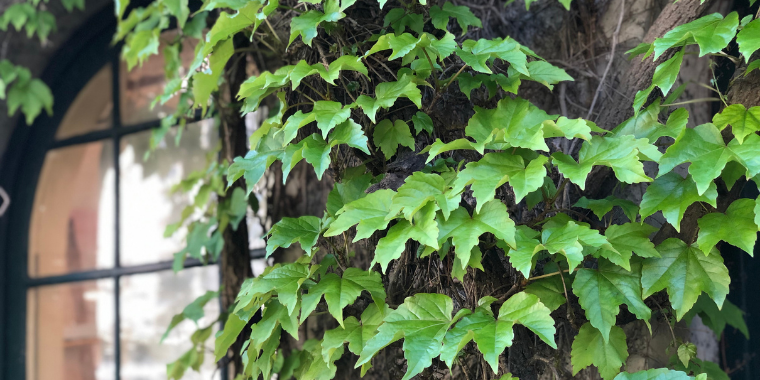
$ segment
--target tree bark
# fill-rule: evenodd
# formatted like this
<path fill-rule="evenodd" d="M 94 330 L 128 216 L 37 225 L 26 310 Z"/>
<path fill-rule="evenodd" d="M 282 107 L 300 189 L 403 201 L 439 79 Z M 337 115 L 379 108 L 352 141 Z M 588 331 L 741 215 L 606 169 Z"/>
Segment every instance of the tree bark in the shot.
<path fill-rule="evenodd" d="M 220 117 L 220 139 L 222 143 L 220 154 L 220 160 L 228 164 L 232 162 L 234 157 L 245 156 L 248 150 L 245 121 L 235 104 L 235 97 L 239 90 L 241 84 L 247 77 L 245 68 L 246 62 L 244 53 L 236 53 L 230 60 L 224 72 L 225 86 L 219 90 L 220 98 L 218 102 Z M 228 310 L 233 304 L 244 280 L 253 276 L 250 259 L 247 219 L 243 218 L 236 230 L 229 226 L 223 231 L 224 247 L 221 253 L 220 266 L 220 271 L 222 282 L 222 291 L 221 298 L 223 311 Z M 250 333 L 250 328 L 246 328 L 239 336 L 228 352 L 227 363 L 233 363 L 232 369 L 235 375 L 242 373 L 243 369 L 242 359 L 239 353 L 245 340 Z M 244 179 L 239 179 L 227 191 L 225 196 L 221 197 L 220 203 L 231 197 L 234 189 L 239 188 L 246 189 Z M 236 38 L 234 42 L 236 48 L 247 43 Z M 255 323 L 258 319 L 254 316 L 251 322 Z"/>

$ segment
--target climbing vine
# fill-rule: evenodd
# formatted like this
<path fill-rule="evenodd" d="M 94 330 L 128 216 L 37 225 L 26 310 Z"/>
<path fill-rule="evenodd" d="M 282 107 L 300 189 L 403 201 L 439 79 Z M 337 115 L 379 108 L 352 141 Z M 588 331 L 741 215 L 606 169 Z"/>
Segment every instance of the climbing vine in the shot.
<path fill-rule="evenodd" d="M 241 378 L 330 379 L 337 373 L 336 361 L 347 355 L 364 376 L 380 353 L 399 340 L 406 363 L 403 380 L 411 379 L 438 363 L 452 369 L 475 356 L 486 362 L 484 378 L 515 379 L 500 359 L 514 341 L 518 324 L 535 336 L 537 348 L 557 350 L 557 318 L 568 318 L 574 330 L 571 351 L 572 374 L 594 365 L 603 379 L 726 379 L 718 365 L 697 359 L 695 345 L 675 339 L 668 367 L 627 374 L 624 365 L 628 356 L 626 336 L 618 321 L 622 308 L 648 326 L 656 314 L 672 323 L 700 315 L 719 333 L 727 323 L 747 334 L 741 311 L 726 300 L 731 280 L 717 245 L 724 241 L 751 254 L 760 228 L 760 200 L 739 199 L 733 189 L 760 174 L 760 108 L 731 103 L 716 89 L 724 108 L 709 123 L 687 128 L 689 114 L 677 101 L 684 87 L 674 88 L 685 54 L 728 58 L 747 75 L 760 67 L 760 60 L 751 58 L 760 47 L 760 20 L 733 12 L 724 17 L 717 13 L 698 18 L 628 52 L 629 58 L 659 61 L 649 85 L 632 100 L 633 116 L 619 125 L 597 125 L 590 119 L 551 115 L 517 94 L 528 81 L 551 89 L 573 77 L 512 38 L 465 39 L 467 30 L 483 26 L 469 7 L 446 2 L 365 0 L 208 0 L 191 12 L 187 0 L 157 0 L 142 8 L 116 2 L 117 40 L 123 41 L 123 56 L 131 69 L 157 53 L 164 29 L 178 30 L 162 49 L 168 83 L 157 104 L 178 97 L 180 106 L 153 135 L 154 147 L 169 129 L 202 115 L 217 115 L 230 108 L 241 115 L 267 113 L 264 121 L 250 137 L 248 154 L 211 163 L 208 170 L 190 175 L 176 190 L 201 189 L 180 220 L 167 228 L 168 236 L 187 225 L 187 248 L 175 256 L 178 271 L 187 256 L 215 261 L 224 247 L 223 231 L 238 228 L 254 198 L 251 194 L 268 170 L 281 170 L 283 182 L 301 160 L 312 166 L 317 178 L 329 177 L 335 183 L 322 215 L 280 219 L 267 234 L 266 256 L 298 243 L 304 254 L 294 262 L 276 264 L 243 283 L 233 306 L 218 317 L 226 323 L 214 340 L 214 361 L 222 360 L 243 333 Z M 246 48 L 259 56 L 295 50 L 311 52 L 287 65 L 245 77 L 232 99 L 224 100 L 225 72 Z M 447 277 L 448 291 L 428 292 L 401 290 L 393 282 L 408 264 L 422 260 Z M 468 283 L 485 270 L 482 263 L 487 254 L 501 259 L 514 282 L 485 289 L 474 300 L 465 294 Z M 212 337 L 210 324 L 192 335 L 193 348 L 168 367 L 169 378 L 180 379 L 189 368 L 198 369 L 204 359 L 204 343 Z M 648 183 L 639 203 L 610 194 L 587 194 L 586 186 L 606 174 L 620 187 Z M 302 340 L 298 330 L 307 320 L 329 314 L 336 324 L 319 339 Z M 168 330 L 187 319 L 197 322 L 216 292 L 208 292 L 175 317 Z M 452 97 L 469 105 L 460 133 L 450 133 L 455 117 L 439 108 Z M 382 29 L 363 29 L 352 15 L 371 12 L 382 16 Z M 193 63 L 183 69 L 178 55 L 190 39 L 195 45 Z M 696 209 L 697 229 L 681 231 L 684 215 Z M 290 352 L 280 347 L 288 335 L 300 343 Z M 665 223 L 657 226 L 649 216 L 662 213 Z M 357 251 L 369 251 L 368 263 L 357 260 Z M 5 71 L 0 65 L 0 78 L 10 83 Z M 289 37 L 279 34 L 289 24 Z"/>

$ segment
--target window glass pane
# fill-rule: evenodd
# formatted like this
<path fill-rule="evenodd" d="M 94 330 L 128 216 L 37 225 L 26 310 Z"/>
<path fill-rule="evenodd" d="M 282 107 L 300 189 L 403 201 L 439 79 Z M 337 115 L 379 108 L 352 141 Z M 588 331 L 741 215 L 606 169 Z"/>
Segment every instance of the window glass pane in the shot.
<path fill-rule="evenodd" d="M 174 112 L 177 107 L 178 95 L 163 105 L 158 104 L 151 110 L 151 105 L 154 99 L 163 93 L 165 82 L 165 62 L 163 54 L 165 42 L 176 38 L 175 30 L 162 33 L 159 49 L 160 54 L 152 56 L 140 66 L 135 66 L 131 71 L 127 70 L 126 63 L 122 62 L 120 68 L 120 97 L 122 126 L 127 126 L 149 121 L 157 120 Z M 180 56 L 184 70 L 188 69 L 194 57 L 195 43 L 186 38 Z"/>
<path fill-rule="evenodd" d="M 120 158 L 120 196 L 121 264 L 126 266 L 173 259 L 173 253 L 180 251 L 184 246 L 184 230 L 169 238 L 164 238 L 163 233 L 166 226 L 179 220 L 183 209 L 192 202 L 195 194 L 171 193 L 171 189 L 191 172 L 208 168 L 206 154 L 217 146 L 217 132 L 212 119 L 190 124 L 183 132 L 179 145 L 175 145 L 175 137 L 176 129 L 169 132 L 162 145 L 152 152 L 147 160 L 142 159 L 149 149 L 150 131 L 127 136 L 122 139 Z"/>
<path fill-rule="evenodd" d="M 113 266 L 114 252 L 115 188 L 112 147 L 110 140 L 48 151 L 44 162 L 35 196 L 31 219 L 29 249 L 29 275 L 33 277 L 46 276 Z"/>
<path fill-rule="evenodd" d="M 121 277 L 121 380 L 166 380 L 166 364 L 174 361 L 193 347 L 190 338 L 196 327 L 192 321 L 185 321 L 176 326 L 163 343 L 159 343 L 174 314 L 181 313 L 185 306 L 209 290 L 219 289 L 218 266 L 210 266 L 185 269 L 176 274 L 169 271 Z M 214 372 L 216 366 L 213 358 L 214 336 L 219 327 L 215 326 L 206 344 L 205 354 L 200 373 L 189 369 L 182 380 L 211 380 L 219 377 Z M 205 316 L 198 321 L 198 326 L 203 328 L 213 324 L 219 315 L 219 306 L 218 299 L 212 299 L 204 306 Z"/>
<path fill-rule="evenodd" d="M 89 132 L 106 129 L 111 127 L 113 118 L 112 114 L 113 110 L 112 91 L 112 72 L 110 64 L 106 64 L 86 85 L 79 93 L 67 111 L 56 133 L 56 139 L 62 139 Z"/>
<path fill-rule="evenodd" d="M 114 331 L 115 315 L 113 286 L 115 280 L 108 280 L 91 281 L 33 288 L 27 292 L 27 371 L 26 375 L 28 380 L 111 380 L 115 379 L 114 356 Z"/>

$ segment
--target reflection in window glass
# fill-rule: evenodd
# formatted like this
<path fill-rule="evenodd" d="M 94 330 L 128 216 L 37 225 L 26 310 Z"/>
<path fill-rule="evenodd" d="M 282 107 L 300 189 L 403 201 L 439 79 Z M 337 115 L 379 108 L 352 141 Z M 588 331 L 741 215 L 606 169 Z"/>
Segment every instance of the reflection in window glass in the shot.
<path fill-rule="evenodd" d="M 182 231 L 169 238 L 164 238 L 163 233 L 166 226 L 179 220 L 183 209 L 192 202 L 194 194 L 171 193 L 171 189 L 191 172 L 208 168 L 206 154 L 217 146 L 217 131 L 213 126 L 213 119 L 191 124 L 184 130 L 178 146 L 174 144 L 176 130 L 169 131 L 162 145 L 152 152 L 147 160 L 142 159 L 149 149 L 150 131 L 123 137 L 119 161 L 120 167 L 120 194 L 121 264 L 126 266 L 172 259 L 174 253 L 180 251 L 184 246 L 184 235 Z"/>
<path fill-rule="evenodd" d="M 103 280 L 41 287 L 30 289 L 27 294 L 27 380 L 113 380 L 115 375 L 114 360 L 114 326 L 115 322 L 113 288 L 114 280 Z"/>
<path fill-rule="evenodd" d="M 163 93 L 165 82 L 165 61 L 162 54 L 153 55 L 140 66 L 134 67 L 131 71 L 127 70 L 126 62 L 122 62 L 120 67 L 120 80 L 121 126 L 127 126 L 160 119 L 174 112 L 177 107 L 178 95 L 163 105 L 157 104 L 154 108 L 150 108 L 154 99 Z M 180 56 L 182 67 L 186 70 L 190 65 L 194 57 L 195 42 L 185 38 Z M 176 32 L 170 31 L 162 33 L 159 52 L 163 52 L 165 45 L 164 41 L 175 39 Z"/>
<path fill-rule="evenodd" d="M 174 315 L 181 312 L 185 306 L 209 290 L 219 289 L 218 267 L 208 266 L 182 270 L 176 274 L 171 271 L 134 275 L 121 278 L 121 374 L 122 380 L 166 380 L 166 364 L 172 362 L 192 347 L 190 337 L 197 327 L 192 321 L 184 321 L 176 327 L 163 342 L 159 343 L 162 336 Z M 212 380 L 215 373 L 215 363 L 213 359 L 213 341 L 214 331 L 206 342 L 207 350 L 200 373 L 190 370 L 186 372 L 182 380 Z M 219 315 L 219 303 L 215 298 L 206 304 L 204 317 L 197 322 L 200 327 L 206 327 L 214 323 Z"/>
<path fill-rule="evenodd" d="M 47 153 L 40 176 L 31 217 L 28 267 L 30 277 L 46 276 L 113 266 L 114 244 L 115 197 L 112 146 L 111 141 L 105 141 L 52 150 Z"/>
<path fill-rule="evenodd" d="M 113 119 L 112 82 L 112 72 L 111 65 L 107 64 L 95 75 L 79 93 L 67 111 L 56 133 L 56 139 L 62 139 L 89 132 L 106 129 L 111 127 Z"/>

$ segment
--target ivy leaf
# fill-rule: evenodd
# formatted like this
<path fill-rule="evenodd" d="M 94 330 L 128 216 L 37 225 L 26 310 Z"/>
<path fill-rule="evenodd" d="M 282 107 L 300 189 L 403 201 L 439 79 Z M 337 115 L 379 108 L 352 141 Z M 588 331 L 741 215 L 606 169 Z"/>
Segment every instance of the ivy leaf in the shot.
<path fill-rule="evenodd" d="M 267 274 L 257 277 L 251 284 L 250 288 L 241 291 L 238 297 L 254 298 L 258 295 L 265 294 L 273 291 L 277 292 L 279 302 L 288 308 L 288 315 L 294 315 L 294 311 L 299 301 L 299 291 L 302 285 L 313 273 L 317 268 L 308 266 L 304 264 L 296 262 L 287 264 L 273 269 Z M 243 303 L 239 302 L 239 305 Z"/>
<path fill-rule="evenodd" d="M 611 329 L 615 324 L 620 305 L 625 303 L 630 311 L 647 324 L 651 316 L 651 310 L 644 303 L 642 299 L 640 282 L 641 276 L 641 267 L 639 261 L 634 261 L 631 270 L 627 270 L 600 258 L 598 262 L 598 269 L 580 269 L 576 274 L 572 285 L 573 291 L 579 298 L 579 302 L 585 313 L 591 325 L 598 329 L 603 338 L 605 343 L 609 342 Z"/>
<path fill-rule="evenodd" d="M 540 60 L 528 62 L 527 67 L 529 74 L 522 73 L 518 71 L 516 66 L 510 66 L 508 69 L 509 76 L 512 77 L 534 81 L 542 84 L 550 90 L 553 90 L 553 85 L 565 81 L 575 81 L 572 77 L 566 73 L 566 71 L 547 62 Z"/>
<path fill-rule="evenodd" d="M 714 250 L 707 255 L 703 254 L 696 246 L 689 246 L 679 239 L 671 238 L 658 245 L 657 250 L 661 253 L 661 258 L 648 258 L 643 261 L 641 284 L 643 288 L 643 297 L 645 298 L 661 290 L 666 289 L 678 320 L 693 306 L 699 296 L 703 291 L 710 295 L 717 305 L 721 306 L 729 290 L 730 277 L 719 252 Z"/>
<path fill-rule="evenodd" d="M 563 175 L 582 189 L 585 189 L 586 178 L 594 166 L 599 165 L 611 167 L 620 181 L 631 184 L 652 181 L 644 172 L 643 165 L 638 158 L 639 153 L 638 142 L 633 136 L 627 135 L 618 137 L 607 137 L 593 136 L 591 140 L 584 142 L 579 154 L 579 159 L 577 163 L 572 157 L 560 152 L 552 153 L 552 158 L 558 169 Z"/>
<path fill-rule="evenodd" d="M 595 365 L 598 369 L 601 376 L 604 380 L 609 380 L 614 378 L 619 380 L 621 376 L 617 376 L 621 367 L 628 357 L 628 352 L 625 333 L 619 326 L 613 326 L 610 332 L 609 340 L 605 339 L 602 334 L 589 323 L 585 323 L 581 328 L 572 345 L 571 358 L 574 376 L 581 370 L 591 365 Z"/>
<path fill-rule="evenodd" d="M 404 33 L 399 35 L 391 34 L 385 34 L 380 37 L 370 50 L 365 53 L 365 57 L 377 52 L 391 49 L 392 53 L 388 58 L 389 61 L 399 58 L 402 58 L 409 54 L 416 48 L 420 38 L 418 38 L 409 33 Z"/>
<path fill-rule="evenodd" d="M 272 227 L 268 234 L 269 238 L 267 241 L 266 254 L 267 259 L 278 247 L 287 248 L 292 244 L 296 242 L 300 243 L 302 249 L 310 256 L 313 248 L 317 241 L 321 230 L 321 222 L 319 218 L 314 216 L 302 216 L 298 218 L 292 218 L 284 217 Z"/>
<path fill-rule="evenodd" d="M 717 53 L 727 46 L 734 37 L 739 23 L 737 12 L 733 12 L 724 18 L 720 13 L 714 13 L 685 24 L 680 25 L 668 32 L 661 38 L 657 38 L 654 42 L 654 60 L 658 59 L 660 55 L 668 49 L 672 47 L 682 46 L 695 43 L 699 45 L 700 51 L 700 57 L 710 53 Z"/>
<path fill-rule="evenodd" d="M 572 207 L 579 207 L 591 210 L 600 220 L 616 206 L 620 207 L 624 213 L 629 219 L 631 221 L 635 221 L 639 211 L 639 207 L 634 203 L 628 200 L 619 198 L 612 196 L 597 200 L 589 199 L 584 196 L 579 199 Z"/>
<path fill-rule="evenodd" d="M 439 234 L 437 224 L 435 221 L 435 212 L 436 208 L 434 203 L 429 203 L 419 211 L 414 218 L 414 225 L 405 219 L 400 220 L 388 230 L 386 236 L 379 240 L 375 250 L 375 255 L 371 263 L 370 267 L 377 263 L 381 265 L 382 272 L 385 273 L 387 267 L 391 260 L 398 259 L 405 248 L 405 244 L 409 239 L 413 239 L 425 245 L 433 247 L 435 249 L 439 249 L 437 238 Z"/>
<path fill-rule="evenodd" d="M 180 323 L 186 319 L 190 319 L 197 324 L 198 320 L 204 316 L 204 307 L 209 301 L 217 298 L 220 293 L 217 291 L 208 291 L 197 298 L 183 309 L 184 312 L 174 315 L 167 329 L 161 337 L 160 342 L 163 342 L 172 330 Z"/>
<path fill-rule="evenodd" d="M 310 10 L 295 17 L 291 20 L 291 33 L 288 44 L 289 45 L 300 35 L 305 45 L 311 46 L 312 41 L 317 35 L 317 28 L 320 23 L 325 22 L 335 22 L 346 16 L 339 8 L 336 0 L 329 0 L 325 2 L 324 13 L 317 10 Z"/>
<path fill-rule="evenodd" d="M 748 61 L 756 50 L 760 49 L 760 27 L 760 20 L 757 19 L 750 22 L 742 28 L 737 35 L 736 38 L 740 53 L 745 57 L 745 61 Z"/>
<path fill-rule="evenodd" d="M 494 373 L 498 373 L 498 357 L 507 347 L 511 346 L 514 337 L 513 328 L 514 324 L 523 324 L 535 333 L 549 345 L 556 348 L 553 337 L 555 333 L 554 322 L 550 315 L 549 309 L 545 307 L 535 295 L 522 292 L 509 298 L 501 307 L 496 319 L 491 311 L 491 303 L 496 300 L 492 297 L 485 297 L 479 300 L 479 306 L 474 313 L 465 316 L 446 334 L 441 353 L 441 359 L 451 368 L 457 355 L 469 341 L 474 340 Z"/>
<path fill-rule="evenodd" d="M 448 187 L 442 176 L 434 173 L 425 173 L 418 171 L 407 177 L 404 184 L 398 190 L 397 194 L 393 196 L 392 204 L 387 214 L 387 218 L 393 217 L 402 211 L 404 218 L 411 221 L 413 216 L 421 209 L 425 206 L 431 203 L 435 204 L 444 212 L 444 217 L 448 217 L 452 209 L 458 206 L 460 200 L 455 196 L 449 198 L 450 194 L 445 193 Z"/>
<path fill-rule="evenodd" d="M 554 311 L 566 302 L 564 290 L 565 286 L 570 286 L 570 277 L 566 278 L 565 280 L 567 284 L 563 286 L 562 278 L 557 275 L 532 281 L 527 285 L 524 292 L 537 296 L 540 300 L 550 311 Z"/>
<path fill-rule="evenodd" d="M 577 119 L 569 119 L 563 116 L 556 121 L 557 122 L 549 121 L 544 122 L 544 138 L 557 137 L 564 137 L 568 139 L 579 138 L 586 140 L 590 140 L 592 138 L 591 133 L 592 131 L 596 132 L 603 131 L 592 122 L 581 118 Z"/>
<path fill-rule="evenodd" d="M 439 220 L 439 235 L 438 240 L 443 241 L 451 237 L 454 246 L 456 255 L 460 259 L 463 270 L 469 261 L 472 248 L 478 244 L 480 235 L 489 232 L 511 246 L 515 246 L 515 223 L 510 219 L 505 205 L 500 200 L 491 200 L 483 205 L 482 209 L 472 216 L 462 207 L 455 209 L 447 220 Z"/>
<path fill-rule="evenodd" d="M 398 146 L 405 146 L 413 150 L 415 142 L 408 125 L 402 120 L 397 119 L 394 123 L 386 118 L 375 126 L 373 133 L 373 143 L 382 150 L 387 160 L 397 153 Z"/>
<path fill-rule="evenodd" d="M 343 123 L 349 118 L 351 111 L 351 105 L 346 105 L 345 107 L 340 103 L 332 101 L 316 101 L 314 105 L 312 113 L 314 114 L 318 127 L 322 133 L 323 138 L 327 138 L 328 133 L 337 125 Z"/>
<path fill-rule="evenodd" d="M 652 80 L 652 85 L 659 87 L 664 95 L 668 95 L 678 76 L 683 60 L 685 49 L 682 48 L 671 58 L 657 66 Z"/>
<path fill-rule="evenodd" d="M 536 247 L 534 251 L 544 249 L 553 254 L 560 253 L 564 255 L 568 260 L 569 268 L 572 271 L 580 264 L 584 257 L 583 253 L 584 245 L 595 247 L 604 247 L 609 250 L 616 251 L 599 232 L 590 228 L 584 224 L 579 224 L 567 218 L 552 220 L 544 224 L 544 228 L 541 235 L 542 244 Z"/>
<path fill-rule="evenodd" d="M 423 130 L 427 132 L 432 135 L 434 131 L 434 126 L 431 118 L 425 113 L 419 110 L 412 118 L 412 122 L 415 130 L 415 134 L 420 134 Z"/>
<path fill-rule="evenodd" d="M 711 252 L 717 243 L 721 240 L 740 248 L 752 256 L 757 238 L 758 226 L 754 220 L 756 216 L 754 211 L 755 201 L 748 199 L 740 199 L 733 202 L 727 209 L 725 214 L 721 213 L 710 213 L 698 219 L 699 231 L 697 242 L 701 251 L 707 253 Z"/>
<path fill-rule="evenodd" d="M 691 323 L 693 317 L 698 314 L 701 318 L 703 323 L 711 329 L 717 336 L 721 336 L 727 324 L 737 329 L 744 335 L 746 339 L 749 339 L 749 333 L 748 328 L 744 319 L 744 312 L 739 308 L 728 300 L 725 300 L 721 308 L 718 308 L 714 301 L 705 294 L 701 294 L 694 305 L 685 316 L 684 319 L 687 324 Z"/>
<path fill-rule="evenodd" d="M 449 22 L 449 18 L 455 18 L 462 31 L 462 35 L 466 34 L 469 26 L 482 27 L 481 20 L 471 12 L 470 8 L 466 6 L 454 6 L 451 2 L 446 2 L 444 3 L 442 8 L 435 4 L 430 10 L 431 22 L 436 29 L 447 30 L 447 26 Z"/>
<path fill-rule="evenodd" d="M 512 248 L 503 244 L 499 244 L 502 242 L 497 242 L 501 248 L 504 249 L 509 258 L 510 264 L 517 270 L 522 273 L 525 278 L 529 277 L 534 264 L 533 259 L 537 252 L 536 247 L 542 243 L 537 239 L 540 233 L 524 225 L 518 225 L 516 228 L 515 238 L 516 248 Z"/>
<path fill-rule="evenodd" d="M 673 144 L 667 150 L 660 161 L 660 175 L 670 172 L 676 166 L 685 162 L 690 162 L 689 171 L 697 185 L 698 193 L 702 195 L 706 191 L 713 179 L 718 177 L 726 164 L 732 157 L 731 153 L 727 148 L 718 130 L 713 124 L 705 124 L 692 128 L 686 128 Z"/>
<path fill-rule="evenodd" d="M 760 130 L 760 106 L 752 107 L 748 110 L 741 104 L 732 104 L 713 117 L 713 122 L 718 129 L 722 130 L 728 125 L 732 125 L 732 131 L 736 139 L 741 145 L 744 141 L 745 137 Z"/>
<path fill-rule="evenodd" d="M 291 170 L 295 167 L 297 163 L 304 159 L 314 167 L 318 180 L 321 180 L 322 176 L 329 166 L 331 148 L 341 142 L 336 140 L 328 144 L 319 134 L 315 133 L 298 142 L 300 143 L 287 145 L 285 149 L 285 153 L 282 158 L 283 181 L 285 181 Z"/>
<path fill-rule="evenodd" d="M 357 99 L 356 103 L 361 107 L 366 115 L 374 122 L 376 113 L 379 108 L 388 108 L 392 106 L 400 96 L 406 97 L 411 101 L 419 108 L 421 108 L 421 93 L 418 87 L 412 80 L 411 75 L 404 75 L 394 82 L 385 82 L 378 85 L 375 89 L 375 99 L 365 95 L 360 95 Z"/>
<path fill-rule="evenodd" d="M 700 196 L 698 190 L 691 176 L 684 178 L 675 172 L 671 172 L 657 178 L 646 190 L 642 198 L 640 211 L 642 220 L 660 210 L 665 218 L 676 230 L 680 232 L 680 223 L 687 208 L 694 202 L 705 202 L 717 208 L 717 189 L 715 184 L 711 182 L 706 191 Z"/>
<path fill-rule="evenodd" d="M 467 40 L 462 43 L 462 47 L 456 49 L 456 54 L 468 65 L 474 70 L 488 74 L 493 73 L 486 63 L 496 58 L 511 63 L 509 68 L 524 75 L 529 75 L 527 63 L 527 57 L 521 45 L 513 39 L 508 38 L 480 39 L 477 41 Z"/>
<path fill-rule="evenodd" d="M 369 293 L 378 306 L 384 305 L 386 295 L 380 274 L 372 271 L 366 271 L 356 268 L 347 268 L 344 272 L 342 278 L 333 273 L 325 275 L 318 284 L 309 289 L 309 293 L 303 296 L 302 303 L 301 324 L 315 310 L 320 300 L 323 296 L 328 306 L 328 311 L 343 327 L 343 309 L 354 302 L 361 294 L 365 290 Z"/>
<path fill-rule="evenodd" d="M 396 35 L 403 33 L 407 27 L 418 34 L 422 34 L 424 25 L 423 15 L 414 13 L 408 13 L 404 8 L 393 8 L 385 15 L 383 25 L 385 27 L 389 25 L 392 27 Z"/>
<path fill-rule="evenodd" d="M 482 263 L 482 252 L 478 246 L 473 246 L 469 258 L 469 262 L 463 263 L 459 257 L 460 256 L 456 256 L 452 265 L 452 269 L 451 274 L 452 278 L 456 278 L 460 281 L 464 281 L 464 276 L 467 272 L 467 267 L 478 269 L 482 271 L 484 270 Z"/>
<path fill-rule="evenodd" d="M 610 226 L 605 232 L 605 236 L 617 252 L 615 252 L 602 248 L 598 252 L 601 256 L 606 258 L 615 264 L 629 270 L 629 261 L 634 251 L 640 257 L 659 257 L 659 254 L 649 237 L 657 229 L 645 223 L 638 223 L 632 222 L 630 223 Z"/>
<path fill-rule="evenodd" d="M 368 341 L 361 354 L 356 364 L 357 368 L 371 359 L 379 350 L 404 337 L 403 349 L 407 364 L 407 371 L 402 380 L 408 380 L 421 372 L 432 364 L 432 359 L 440 354 L 443 339 L 448 329 L 455 321 L 451 316 L 453 309 L 453 302 L 448 296 L 441 294 L 428 294 L 420 293 L 405 299 L 404 303 L 385 317 L 384 322 L 378 329 L 378 334 Z"/>
<path fill-rule="evenodd" d="M 360 73 L 366 76 L 368 75 L 367 67 L 363 64 L 361 58 L 353 55 L 344 55 L 337 58 L 329 63 L 329 67 L 326 73 L 320 70 L 318 72 L 324 80 L 331 84 L 335 84 L 334 81 L 338 79 L 341 71 L 352 71 Z M 320 66 L 324 68 L 321 64 L 315 64 Z"/>
<path fill-rule="evenodd" d="M 545 151 L 549 150 L 545 142 L 542 128 L 545 121 L 554 120 L 555 116 L 551 116 L 524 99 L 506 97 L 498 102 L 496 109 L 485 109 L 475 106 L 475 113 L 469 121 L 464 133 L 478 142 L 472 146 L 482 155 L 486 145 L 492 142 L 508 144 L 508 146 Z"/>
<path fill-rule="evenodd" d="M 264 4 L 258 1 L 247 2 L 244 7 L 240 8 L 234 15 L 226 12 L 221 12 L 218 18 L 209 32 L 206 37 L 206 42 L 200 55 L 204 57 L 221 41 L 227 40 L 235 34 L 252 25 L 257 25 L 261 22 L 256 22 L 258 13 Z"/>
<path fill-rule="evenodd" d="M 366 154 L 370 154 L 368 147 L 368 140 L 360 125 L 351 119 L 349 119 L 339 124 L 338 124 L 334 130 L 330 132 L 328 146 L 331 148 L 340 144 L 345 144 L 349 146 L 360 150 Z"/>
<path fill-rule="evenodd" d="M 665 125 L 659 123 L 659 118 L 662 108 L 658 103 L 653 103 L 644 110 L 640 111 L 630 118 L 622 123 L 612 131 L 616 136 L 627 135 L 632 135 L 637 139 L 645 138 L 650 142 L 656 142 L 660 137 L 665 136 L 676 138 L 680 135 L 687 123 L 689 114 L 685 108 L 679 108 L 672 112 Z"/>
<path fill-rule="evenodd" d="M 679 359 L 684 365 L 684 366 L 688 366 L 688 364 L 691 359 L 696 357 L 697 351 L 697 347 L 692 343 L 684 343 L 679 346 L 677 350 L 677 355 Z"/>
<path fill-rule="evenodd" d="M 383 318 L 390 312 L 389 307 L 384 304 L 379 307 L 375 304 L 370 304 L 361 315 L 361 322 L 352 316 L 345 319 L 344 325 L 334 329 L 325 332 L 322 344 L 322 356 L 326 362 L 338 348 L 343 347 L 344 343 L 348 343 L 349 351 L 357 355 L 361 354 L 362 349 L 371 338 L 377 333 L 377 329 L 382 323 Z"/>
<path fill-rule="evenodd" d="M 390 221 L 386 217 L 391 206 L 392 198 L 397 193 L 388 189 L 382 189 L 376 191 L 348 204 L 339 210 L 336 218 L 324 234 L 325 237 L 337 236 L 358 223 L 356 236 L 354 238 L 354 242 L 367 238 L 375 231 L 385 229 Z"/>
<path fill-rule="evenodd" d="M 335 183 L 333 188 L 328 195 L 326 209 L 329 215 L 334 217 L 338 215 L 341 208 L 350 203 L 367 196 L 365 192 L 373 180 L 373 176 L 369 173 L 365 173 L 366 169 L 365 165 L 361 165 L 356 167 L 346 169 L 342 177 L 342 181 Z"/>
<path fill-rule="evenodd" d="M 476 212 L 487 202 L 494 198 L 496 189 L 509 181 L 515 189 L 515 202 L 519 202 L 524 196 L 540 187 L 543 183 L 543 179 L 546 175 L 546 170 L 543 165 L 548 159 L 544 156 L 540 156 L 525 166 L 523 158 L 519 155 L 503 152 L 498 153 L 488 153 L 481 160 L 468 163 L 464 170 L 460 171 L 452 185 L 452 192 L 457 193 L 461 192 L 469 184 L 477 201 Z"/>

